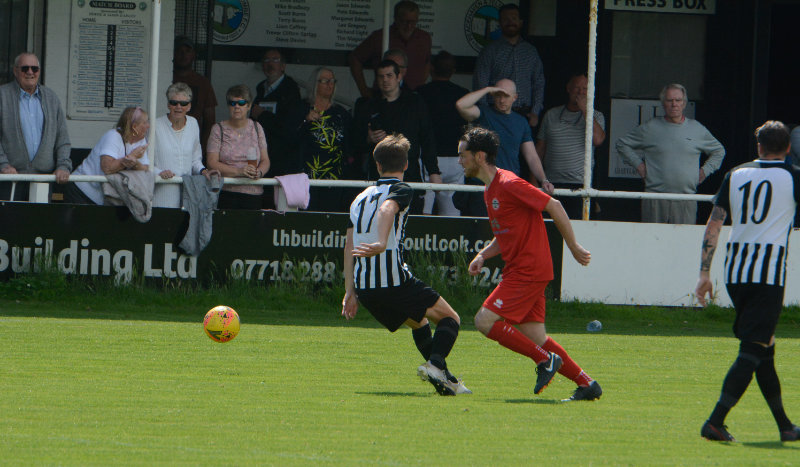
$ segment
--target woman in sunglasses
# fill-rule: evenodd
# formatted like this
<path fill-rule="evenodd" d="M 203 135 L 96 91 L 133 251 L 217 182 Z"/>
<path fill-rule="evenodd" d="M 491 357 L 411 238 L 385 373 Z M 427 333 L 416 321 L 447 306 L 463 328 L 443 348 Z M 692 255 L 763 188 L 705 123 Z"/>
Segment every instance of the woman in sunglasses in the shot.
<path fill-rule="evenodd" d="M 202 162 L 202 152 L 200 141 L 199 125 L 195 118 L 187 115 L 191 108 L 192 90 L 186 83 L 176 82 L 168 87 L 166 92 L 169 113 L 156 119 L 155 124 L 155 141 L 153 149 L 154 172 L 163 179 L 169 179 L 175 176 L 185 176 L 203 174 L 208 180 L 213 175 L 219 176 L 219 171 L 206 169 Z M 179 208 L 181 204 L 181 186 L 176 184 L 156 184 L 155 189 L 153 207 L 166 207 Z"/>
<path fill-rule="evenodd" d="M 247 85 L 236 85 L 227 90 L 226 97 L 231 118 L 213 125 L 207 146 L 207 166 L 220 172 L 223 177 L 237 177 L 255 180 L 260 179 L 269 170 L 270 162 L 267 151 L 266 139 L 262 127 L 248 117 L 252 103 L 252 93 Z M 261 209 L 263 185 L 247 185 L 225 184 L 220 192 L 218 209 Z"/>
<path fill-rule="evenodd" d="M 127 107 L 122 112 L 115 128 L 107 131 L 72 175 L 106 175 L 113 174 L 126 170 L 149 170 L 149 164 L 146 136 L 150 127 L 149 115 L 140 107 Z M 104 205 L 104 200 L 102 182 L 76 182 L 65 185 L 64 192 L 65 201 L 76 204 L 87 204 Z"/>

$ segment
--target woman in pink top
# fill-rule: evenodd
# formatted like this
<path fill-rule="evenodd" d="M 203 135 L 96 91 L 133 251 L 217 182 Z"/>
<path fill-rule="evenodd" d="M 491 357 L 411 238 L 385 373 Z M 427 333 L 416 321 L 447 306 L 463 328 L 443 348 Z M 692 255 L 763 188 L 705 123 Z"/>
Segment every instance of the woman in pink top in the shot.
<path fill-rule="evenodd" d="M 239 177 L 254 180 L 260 179 L 268 170 L 270 166 L 265 136 L 262 127 L 248 117 L 252 103 L 252 93 L 246 85 L 235 85 L 226 92 L 226 100 L 229 106 L 230 118 L 216 124 L 212 127 L 207 146 L 207 168 L 219 170 L 223 177 Z M 263 185 L 237 185 L 225 184 L 220 192 L 218 209 L 261 209 L 261 197 L 263 193 Z"/>

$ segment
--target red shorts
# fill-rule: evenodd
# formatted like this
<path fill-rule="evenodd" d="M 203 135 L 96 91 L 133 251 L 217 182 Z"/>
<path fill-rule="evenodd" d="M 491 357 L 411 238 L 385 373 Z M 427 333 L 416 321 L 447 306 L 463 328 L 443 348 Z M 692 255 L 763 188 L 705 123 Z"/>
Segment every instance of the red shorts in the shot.
<path fill-rule="evenodd" d="M 545 297 L 544 292 L 549 281 L 514 283 L 502 280 L 485 301 L 482 306 L 502 317 L 510 324 L 519 324 L 529 322 L 545 322 Z"/>

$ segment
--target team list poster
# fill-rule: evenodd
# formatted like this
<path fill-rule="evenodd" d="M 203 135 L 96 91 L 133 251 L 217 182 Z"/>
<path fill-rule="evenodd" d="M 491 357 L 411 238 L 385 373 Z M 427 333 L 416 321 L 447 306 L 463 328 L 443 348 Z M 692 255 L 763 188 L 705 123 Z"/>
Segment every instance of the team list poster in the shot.
<path fill-rule="evenodd" d="M 265 32 L 268 38 L 274 40 L 275 44 L 293 47 L 314 48 L 331 48 L 339 50 L 349 50 L 357 46 L 371 31 L 380 27 L 379 21 L 382 8 L 375 8 L 370 1 L 346 0 L 333 0 L 322 5 L 316 2 L 313 9 L 309 8 L 308 0 L 274 0 L 271 6 L 275 12 L 270 24 L 266 25 Z M 324 24 L 327 27 L 317 27 Z"/>
<path fill-rule="evenodd" d="M 273 47 L 346 51 L 352 50 L 371 33 L 383 27 L 384 0 L 231 0 L 218 3 L 214 10 L 214 39 L 216 43 L 240 46 Z M 433 41 L 433 52 L 444 49 L 457 56 L 475 56 L 489 39 L 490 34 L 499 35 L 498 10 L 503 4 L 502 0 L 417 0 L 420 10 L 418 27 L 431 34 Z M 390 23 L 394 12 L 390 12 Z"/>
<path fill-rule="evenodd" d="M 70 118 L 82 120 L 104 120 L 115 121 L 125 107 L 141 105 L 147 101 L 149 70 L 150 65 L 148 56 L 151 21 L 150 2 L 87 0 L 73 0 L 71 11 L 70 55 L 69 64 L 69 80 L 67 98 L 67 113 Z"/>

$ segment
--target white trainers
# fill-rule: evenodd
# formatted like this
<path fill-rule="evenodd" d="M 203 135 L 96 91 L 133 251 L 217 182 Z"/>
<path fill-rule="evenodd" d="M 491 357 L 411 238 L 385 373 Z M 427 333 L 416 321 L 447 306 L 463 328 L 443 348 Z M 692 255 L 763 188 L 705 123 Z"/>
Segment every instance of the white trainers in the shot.
<path fill-rule="evenodd" d="M 455 389 L 449 381 L 443 371 L 435 366 L 429 361 L 424 364 L 419 366 L 417 371 L 418 375 L 422 381 L 426 381 L 432 384 L 436 390 L 441 395 L 455 395 L 456 393 Z"/>
<path fill-rule="evenodd" d="M 466 387 L 462 381 L 459 379 L 455 383 L 448 380 L 447 384 L 455 393 L 456 395 L 463 394 L 472 394 L 472 391 Z"/>

